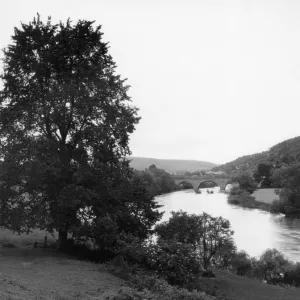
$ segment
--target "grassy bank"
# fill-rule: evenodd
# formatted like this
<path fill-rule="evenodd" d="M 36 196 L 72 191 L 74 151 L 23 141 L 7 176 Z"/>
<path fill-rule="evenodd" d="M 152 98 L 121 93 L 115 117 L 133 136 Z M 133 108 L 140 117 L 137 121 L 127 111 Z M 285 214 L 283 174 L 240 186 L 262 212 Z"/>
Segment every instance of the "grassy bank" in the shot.
<path fill-rule="evenodd" d="M 134 300 L 141 299 L 153 300 L 172 299 L 186 299 L 187 291 L 176 291 L 168 285 L 160 284 L 155 284 L 150 280 L 146 281 L 139 278 L 139 273 L 135 275 L 117 276 L 105 265 L 76 260 L 69 256 L 57 253 L 54 249 L 32 248 L 31 242 L 36 240 L 43 241 L 44 233 L 36 231 L 31 235 L 14 235 L 6 230 L 0 230 L 0 239 L 1 243 L 0 250 L 0 299 L 7 300 L 43 300 L 50 299 L 54 300 L 89 299 L 112 299 L 117 300 L 130 299 Z M 227 271 L 213 270 L 216 275 L 216 279 L 200 278 L 194 288 L 198 288 L 216 296 L 216 299 L 241 300 L 291 300 L 300 299 L 300 291 L 293 288 L 285 288 L 263 284 L 258 281 L 235 275 Z M 194 298 L 188 299 L 214 299 L 203 294 L 194 292 Z M 177 296 L 173 298 L 175 292 Z"/>
<path fill-rule="evenodd" d="M 56 242 L 57 236 L 55 233 L 53 237 L 51 234 L 44 231 L 38 230 L 32 230 L 32 232 L 28 234 L 20 234 L 20 235 L 16 233 L 14 234 L 11 230 L 3 229 L 0 228 L 0 247 L 4 245 L 5 248 L 5 245 L 13 244 L 16 247 L 33 247 L 34 243 L 37 242 L 37 247 L 42 247 L 44 246 L 45 236 L 47 236 L 47 242 L 48 246 L 50 246 L 54 243 Z"/>
<path fill-rule="evenodd" d="M 0 292 L 0 299 L 7 300 L 19 300 L 23 299 L 38 300 L 44 300 L 48 299 L 57 300 L 86 299 L 105 299 L 105 295 L 116 292 L 124 284 L 124 280 L 114 276 L 105 270 L 103 266 L 87 262 L 80 261 L 60 255 L 46 249 L 26 249 L 18 248 L 10 249 L 6 248 L 1 250 L 0 259 L 0 283 L 1 287 Z"/>
<path fill-rule="evenodd" d="M 215 284 L 215 289 L 217 290 L 217 294 L 225 299 L 236 300 L 295 300 L 300 299 L 300 293 L 299 289 L 293 288 L 285 288 L 261 283 L 256 280 L 243 277 L 233 274 L 227 271 L 217 270 L 213 270 L 216 275 Z"/>

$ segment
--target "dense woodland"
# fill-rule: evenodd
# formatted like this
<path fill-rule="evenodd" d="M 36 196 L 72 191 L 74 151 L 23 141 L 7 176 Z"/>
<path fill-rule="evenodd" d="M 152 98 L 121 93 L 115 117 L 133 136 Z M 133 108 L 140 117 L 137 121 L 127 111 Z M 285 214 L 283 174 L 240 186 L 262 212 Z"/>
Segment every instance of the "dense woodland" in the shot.
<path fill-rule="evenodd" d="M 213 171 L 223 171 L 229 174 L 233 171 L 238 170 L 242 170 L 247 171 L 254 172 L 259 164 L 270 164 L 279 167 L 290 164 L 300 162 L 300 137 L 296 137 L 291 139 L 287 140 L 275 145 L 268 150 L 263 152 L 244 156 L 240 157 L 235 160 L 222 165 L 218 166 L 212 168 Z"/>
<path fill-rule="evenodd" d="M 270 209 L 274 212 L 279 212 L 284 214 L 289 217 L 300 217 L 300 137 L 296 137 L 282 142 L 270 148 L 270 150 L 262 153 L 241 157 L 234 161 L 215 168 L 213 169 L 225 171 L 230 175 L 232 182 L 236 182 L 240 183 L 240 187 L 235 187 L 231 192 L 229 199 L 231 203 L 248 205 L 255 200 L 251 196 L 252 192 L 257 188 L 276 188 L 277 192 L 280 196 L 280 200 L 273 203 Z"/>

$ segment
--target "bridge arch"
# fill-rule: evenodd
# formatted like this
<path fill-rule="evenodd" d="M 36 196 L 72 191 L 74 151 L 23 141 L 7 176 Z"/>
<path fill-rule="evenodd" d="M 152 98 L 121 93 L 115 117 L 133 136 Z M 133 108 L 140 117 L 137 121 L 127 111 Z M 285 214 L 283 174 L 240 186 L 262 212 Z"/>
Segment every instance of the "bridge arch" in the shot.
<path fill-rule="evenodd" d="M 203 186 L 203 182 L 213 182 L 214 184 L 214 186 L 218 186 L 220 187 L 220 191 L 224 191 L 225 187 L 229 181 L 229 179 L 228 177 L 224 177 L 202 176 L 200 178 L 200 176 L 197 178 L 193 177 L 175 178 L 175 182 L 179 187 L 183 182 L 187 182 L 191 184 L 196 192 L 198 191 L 199 187 L 202 188 L 201 183 Z M 206 187 L 205 185 L 204 188 Z"/>
<path fill-rule="evenodd" d="M 199 184 L 197 188 L 199 189 L 204 188 L 208 188 L 219 187 L 221 188 L 215 181 L 211 180 L 206 180 L 204 181 L 203 181 Z"/>
<path fill-rule="evenodd" d="M 228 190 L 227 189 L 229 186 L 234 187 L 239 187 L 239 183 L 237 182 L 229 182 L 225 184 L 224 189 L 224 190 Z"/>
<path fill-rule="evenodd" d="M 182 181 L 177 185 L 182 189 L 194 189 L 194 187 L 192 183 L 188 181 L 182 180 L 184 181 Z"/>

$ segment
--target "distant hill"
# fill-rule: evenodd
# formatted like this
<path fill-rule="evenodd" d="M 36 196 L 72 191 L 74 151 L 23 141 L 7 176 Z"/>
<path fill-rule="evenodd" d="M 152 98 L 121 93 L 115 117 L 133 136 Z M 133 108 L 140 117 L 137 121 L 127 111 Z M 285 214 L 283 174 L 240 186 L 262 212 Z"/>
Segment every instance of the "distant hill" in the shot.
<path fill-rule="evenodd" d="M 192 172 L 190 171 L 194 171 L 207 170 L 213 168 L 216 164 L 208 162 L 193 160 L 186 160 L 164 159 L 160 159 L 140 157 L 127 157 L 131 162 L 130 164 L 132 168 L 139 170 L 144 170 L 153 164 L 158 168 L 166 171 L 172 173 L 183 173 L 187 171 Z"/>
<path fill-rule="evenodd" d="M 234 170 L 240 169 L 250 171 L 254 171 L 259 163 L 280 164 L 290 164 L 296 162 L 300 162 L 300 136 L 294 138 L 286 140 L 273 146 L 268 150 L 263 152 L 250 155 L 243 156 L 225 164 L 217 166 L 212 168 L 212 171 L 223 171 L 229 173 Z"/>

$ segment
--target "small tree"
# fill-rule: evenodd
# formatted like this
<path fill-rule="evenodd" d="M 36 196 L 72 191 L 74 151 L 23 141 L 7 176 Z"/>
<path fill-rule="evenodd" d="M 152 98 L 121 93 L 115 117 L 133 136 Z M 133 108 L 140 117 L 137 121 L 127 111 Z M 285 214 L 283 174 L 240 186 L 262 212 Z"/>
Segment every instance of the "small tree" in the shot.
<path fill-rule="evenodd" d="M 231 270 L 235 272 L 237 275 L 246 276 L 251 276 L 252 270 L 252 261 L 249 255 L 244 251 L 239 251 L 232 256 L 230 264 Z"/>
<path fill-rule="evenodd" d="M 181 243 L 192 244 L 196 250 L 197 243 L 200 239 L 202 234 L 201 229 L 202 220 L 200 215 L 191 214 L 191 215 L 181 210 L 176 212 L 172 211 L 171 216 L 169 220 L 160 224 L 156 225 L 155 230 L 158 236 L 158 239 L 167 240 L 175 240 Z"/>
<path fill-rule="evenodd" d="M 271 173 L 273 166 L 269 164 L 261 163 L 257 166 L 257 168 L 253 176 L 256 182 L 261 184 L 261 187 L 270 187 L 271 183 Z"/>
<path fill-rule="evenodd" d="M 248 172 L 240 171 L 232 175 L 230 182 L 234 183 L 238 183 L 240 189 L 249 192 L 251 195 L 257 188 L 257 184 L 254 179 Z"/>
<path fill-rule="evenodd" d="M 291 267 L 292 265 L 283 255 L 282 253 L 275 249 L 268 249 L 261 255 L 254 268 L 254 275 L 260 279 L 266 280 L 269 284 L 270 283 L 274 280 L 281 278 L 285 271 Z"/>
<path fill-rule="evenodd" d="M 160 240 L 175 240 L 182 243 L 191 244 L 194 250 L 197 254 L 202 265 L 205 270 L 209 267 L 213 258 L 222 253 L 222 248 L 226 248 L 228 244 L 233 243 L 232 239 L 233 231 L 231 230 L 229 221 L 224 219 L 221 217 L 213 217 L 206 213 L 199 215 L 189 215 L 184 212 L 181 211 L 177 212 L 172 212 L 172 216 L 169 221 L 161 224 L 156 227 L 156 231 Z"/>
<path fill-rule="evenodd" d="M 203 212 L 202 216 L 201 232 L 202 232 L 200 240 L 198 241 L 197 250 L 202 261 L 204 269 L 208 268 L 213 257 L 224 247 L 230 242 L 232 241 L 232 236 L 234 232 L 231 230 L 229 221 L 220 217 L 213 217 L 208 214 L 204 213 Z"/>
<path fill-rule="evenodd" d="M 300 164 L 297 163 L 290 166 L 281 168 L 276 171 L 273 176 L 274 179 L 281 188 L 276 191 L 280 197 L 280 201 L 275 205 L 281 210 L 279 211 L 291 215 L 295 214 L 298 215 L 300 214 Z"/>

